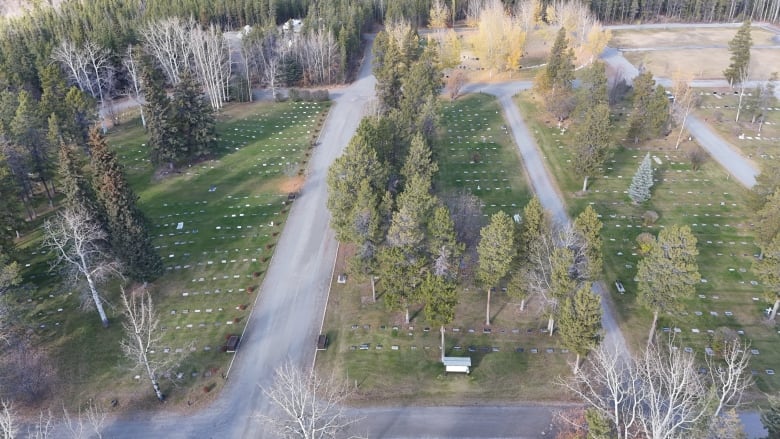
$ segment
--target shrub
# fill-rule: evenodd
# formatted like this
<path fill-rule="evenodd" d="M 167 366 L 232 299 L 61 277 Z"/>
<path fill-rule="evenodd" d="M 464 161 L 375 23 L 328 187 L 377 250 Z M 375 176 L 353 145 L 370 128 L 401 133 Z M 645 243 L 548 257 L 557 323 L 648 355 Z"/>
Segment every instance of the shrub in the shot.
<path fill-rule="evenodd" d="M 649 226 L 655 224 L 658 219 L 659 219 L 659 215 L 656 211 L 648 210 L 643 214 L 642 218 L 645 226 Z"/>
<path fill-rule="evenodd" d="M 655 242 L 655 238 L 651 233 L 644 232 L 637 236 L 636 241 L 638 245 L 638 249 L 640 254 L 645 255 L 651 250 Z"/>

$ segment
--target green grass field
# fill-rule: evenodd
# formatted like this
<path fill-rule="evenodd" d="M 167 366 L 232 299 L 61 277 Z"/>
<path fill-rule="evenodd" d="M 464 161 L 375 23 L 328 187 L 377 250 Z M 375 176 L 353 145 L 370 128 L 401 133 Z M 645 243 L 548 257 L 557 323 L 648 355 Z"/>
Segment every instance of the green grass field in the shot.
<path fill-rule="evenodd" d="M 375 304 L 372 300 L 370 282 L 358 276 L 351 276 L 346 284 L 333 283 L 324 327 L 332 342 L 328 351 L 318 353 L 317 366 L 324 371 L 334 371 L 358 383 L 357 404 L 369 401 L 373 404 L 407 402 L 439 404 L 454 404 L 483 401 L 552 400 L 566 399 L 560 388 L 551 384 L 556 376 L 567 374 L 573 357 L 560 350 L 557 338 L 541 332 L 547 324 L 533 303 L 524 312 L 504 294 L 494 294 L 491 303 L 491 325 L 489 334 L 484 331 L 486 293 L 474 286 L 469 275 L 462 277 L 455 322 L 446 328 L 446 356 L 471 356 L 474 367 L 470 375 L 444 374 L 440 359 L 438 328 L 430 327 L 419 307 L 413 307 L 411 324 L 405 325 L 402 314 L 387 312 L 380 296 Z M 511 214 L 520 210 L 528 201 L 530 194 L 514 144 L 502 128 L 504 124 L 499 105 L 493 97 L 476 93 L 442 105 L 442 132 L 434 151 L 440 170 L 435 185 L 439 193 L 464 192 L 475 194 L 483 203 L 483 219 L 500 208 Z M 351 248 L 342 246 L 335 272 L 345 272 Z M 469 272 L 474 257 L 467 251 L 462 272 Z M 359 347 L 368 343 L 367 350 Z"/>
<path fill-rule="evenodd" d="M 716 162 L 709 160 L 697 171 L 692 170 L 684 149 L 674 150 L 674 137 L 638 146 L 619 140 L 619 146 L 606 165 L 603 177 L 592 179 L 587 194 L 580 193 L 582 181 L 571 172 L 570 132 L 563 133 L 539 108 L 529 93 L 525 93 L 516 98 L 525 119 L 548 160 L 547 164 L 559 183 L 571 214 L 576 214 L 589 204 L 593 205 L 603 220 L 604 256 L 607 278 L 622 320 L 621 326 L 633 347 L 641 347 L 646 339 L 651 319 L 650 314 L 636 303 L 636 266 L 640 257 L 635 239 L 642 231 L 657 234 L 662 227 L 671 224 L 688 224 L 697 237 L 699 252 L 698 262 L 703 281 L 697 288 L 697 296 L 684 302 L 684 311 L 661 316 L 659 326 L 675 336 L 675 344 L 690 348 L 703 355 L 704 348 L 712 345 L 713 333 L 724 327 L 744 332 L 743 336 L 760 354 L 753 356 L 752 365 L 759 390 L 766 391 L 780 389 L 780 379 L 765 372 L 780 365 L 780 352 L 777 348 L 778 333 L 774 325 L 767 325 L 763 318 L 764 301 L 762 289 L 750 269 L 757 250 L 751 231 L 747 190 L 731 179 Z M 656 182 L 651 200 L 646 205 L 636 206 L 629 199 L 626 191 L 641 159 L 648 151 L 653 156 Z M 642 214 L 648 210 L 655 210 L 661 217 L 653 226 L 643 225 Z M 615 279 L 621 279 L 627 291 L 619 295 L 612 284 Z M 617 131 L 624 130 L 619 120 Z M 683 148 L 694 146 L 686 143 Z"/>
<path fill-rule="evenodd" d="M 221 352 L 226 336 L 242 332 L 288 212 L 287 194 L 301 185 L 311 143 L 322 124 L 328 108 L 326 104 L 296 103 L 268 104 L 236 104 L 223 111 L 218 126 L 220 149 L 213 159 L 187 167 L 171 175 L 160 177 L 147 160 L 146 136 L 136 122 L 118 128 L 109 137 L 109 144 L 115 149 L 140 200 L 140 206 L 150 220 L 154 242 L 165 262 L 165 273 L 151 287 L 164 334 L 163 345 L 156 347 L 153 355 L 171 355 L 181 357 L 180 379 L 163 383 L 164 390 L 175 404 L 187 401 L 195 403 L 209 399 L 223 384 L 220 374 L 225 372 L 232 355 Z M 21 244 L 25 281 L 36 286 L 28 298 L 19 297 L 21 318 L 49 348 L 59 364 L 58 396 L 77 403 L 96 396 L 108 400 L 117 398 L 124 404 L 147 404 L 154 399 L 147 379 L 136 380 L 128 362 L 122 358 L 119 343 L 122 334 L 117 283 L 103 286 L 103 292 L 113 306 L 110 311 L 111 328 L 102 330 L 96 313 L 79 311 L 76 289 L 63 285 L 58 275 L 48 273 L 48 257 L 40 247 L 40 229 L 25 236 Z"/>
<path fill-rule="evenodd" d="M 722 137 L 741 151 L 743 155 L 753 160 L 760 165 L 764 160 L 774 160 L 778 159 L 777 146 L 780 142 L 780 103 L 776 99 L 772 100 L 762 112 L 765 118 L 762 125 L 759 120 L 753 120 L 753 113 L 750 102 L 755 94 L 755 90 L 745 90 L 751 95 L 743 97 L 743 105 L 749 108 L 743 108 L 740 115 L 740 122 L 735 122 L 738 103 L 738 97 L 731 89 L 716 90 L 717 95 L 712 94 L 712 90 L 707 90 L 699 95 L 699 105 L 693 112 L 703 120 Z"/>

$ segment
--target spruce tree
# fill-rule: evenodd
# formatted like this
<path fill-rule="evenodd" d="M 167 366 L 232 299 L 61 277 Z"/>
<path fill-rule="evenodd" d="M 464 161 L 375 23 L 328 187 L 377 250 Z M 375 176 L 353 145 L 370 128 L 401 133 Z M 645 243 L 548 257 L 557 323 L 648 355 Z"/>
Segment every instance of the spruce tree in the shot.
<path fill-rule="evenodd" d="M 648 308 L 653 314 L 653 319 L 648 340 L 648 345 L 652 343 L 655 332 L 658 317 L 661 312 L 674 311 L 678 309 L 680 304 L 680 299 L 689 298 L 694 294 L 701 277 L 699 273 L 696 258 L 698 254 L 697 240 L 688 226 L 670 225 L 660 231 L 647 256 L 639 261 L 637 270 L 638 288 L 638 302 Z"/>
<path fill-rule="evenodd" d="M 78 152 L 71 146 L 62 144 L 59 150 L 59 175 L 62 193 L 65 195 L 64 203 L 66 207 L 70 207 L 74 209 L 80 209 L 89 213 L 91 219 L 97 222 L 104 231 L 108 232 L 108 226 L 104 209 L 100 202 L 98 202 L 97 195 L 91 183 L 88 175 L 84 171 L 84 164 L 79 156 Z"/>
<path fill-rule="evenodd" d="M 479 258 L 477 275 L 487 290 L 486 325 L 490 325 L 490 301 L 491 291 L 498 283 L 508 273 L 516 251 L 514 247 L 514 227 L 512 219 L 503 210 L 492 215 L 489 225 L 482 228 L 480 232 L 481 238 L 477 248 Z"/>
<path fill-rule="evenodd" d="M 640 204 L 645 202 L 651 198 L 651 188 L 654 184 L 653 179 L 653 171 L 650 156 L 648 152 L 640 164 L 637 171 L 633 177 L 630 185 L 628 191 L 629 196 L 635 204 Z"/>
<path fill-rule="evenodd" d="M 578 215 L 574 222 L 574 229 L 584 238 L 586 245 L 585 253 L 588 260 L 588 279 L 594 279 L 599 278 L 603 267 L 603 263 L 601 230 L 603 226 L 594 208 L 590 204 Z"/>
<path fill-rule="evenodd" d="M 601 324 L 601 314 L 600 297 L 591 291 L 591 284 L 586 282 L 577 291 L 572 297 L 567 297 L 563 302 L 558 325 L 562 344 L 577 355 L 574 366 L 574 373 L 578 372 L 580 358 L 585 355 L 597 345 Z"/>
<path fill-rule="evenodd" d="M 752 45 L 751 28 L 751 22 L 749 19 L 744 22 L 737 32 L 735 36 L 729 43 L 729 50 L 731 53 L 731 63 L 723 72 L 725 77 L 732 86 L 743 81 L 749 68 L 750 62 L 750 50 Z"/>
<path fill-rule="evenodd" d="M 90 132 L 90 145 L 92 152 L 93 183 L 97 196 L 105 211 L 108 227 L 108 240 L 114 254 L 122 263 L 128 275 L 135 280 L 152 280 L 161 274 L 163 266 L 161 258 L 154 248 L 148 230 L 148 221 L 136 204 L 138 198 L 126 180 L 123 170 L 114 153 L 109 150 L 105 140 L 96 127 Z"/>
<path fill-rule="evenodd" d="M 609 155 L 612 144 L 612 125 L 610 119 L 609 107 L 605 102 L 590 107 L 586 110 L 583 122 L 575 132 L 575 152 L 574 171 L 583 178 L 583 192 L 587 191 L 588 177 L 596 175 L 603 166 Z"/>
<path fill-rule="evenodd" d="M 66 94 L 65 101 L 66 111 L 71 117 L 59 120 L 61 131 L 66 142 L 75 144 L 86 148 L 88 142 L 90 127 L 97 121 L 98 117 L 97 105 L 92 97 L 75 87 L 71 87 Z"/>
<path fill-rule="evenodd" d="M 217 145 L 217 138 L 213 114 L 213 110 L 202 94 L 199 85 L 190 74 L 186 73 L 181 76 L 179 83 L 174 87 L 173 96 L 170 102 L 169 130 L 170 140 L 174 154 L 173 160 L 179 162 L 184 161 L 199 160 L 213 153 Z"/>
<path fill-rule="evenodd" d="M 150 159 L 154 165 L 159 165 L 166 162 L 172 162 L 176 158 L 171 141 L 172 137 L 169 124 L 169 113 L 170 101 L 163 87 L 162 80 L 151 65 L 145 64 L 141 76 L 145 98 L 144 110 L 147 116 L 147 123 L 146 128 L 149 134 Z"/>
<path fill-rule="evenodd" d="M 19 226 L 23 224 L 19 214 L 20 210 L 18 194 L 18 190 L 13 180 L 12 175 L 5 160 L 0 160 L 0 255 L 11 255 L 15 246 L 13 241 L 15 233 Z"/>

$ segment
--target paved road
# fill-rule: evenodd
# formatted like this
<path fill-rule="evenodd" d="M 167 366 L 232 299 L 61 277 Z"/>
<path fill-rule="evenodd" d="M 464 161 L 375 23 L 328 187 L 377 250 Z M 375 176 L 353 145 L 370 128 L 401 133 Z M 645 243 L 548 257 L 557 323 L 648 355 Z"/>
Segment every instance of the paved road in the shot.
<path fill-rule="evenodd" d="M 329 224 L 330 216 L 326 208 L 326 171 L 352 136 L 364 114 L 364 103 L 374 95 L 374 79 L 370 71 L 370 57 L 359 73 L 359 79 L 350 86 L 332 93 L 334 104 L 320 137 L 320 143 L 312 157 L 307 178 L 300 197 L 294 203 L 277 246 L 238 352 L 225 389 L 217 402 L 197 415 L 177 419 L 165 414 L 142 414 L 143 424 L 137 419 L 120 420 L 107 427 L 105 437 L 120 438 L 154 437 L 183 438 L 209 437 L 234 438 L 263 437 L 263 425 L 253 414 L 270 409 L 259 386 L 269 385 L 275 369 L 286 361 L 307 367 L 312 364 L 316 338 L 321 326 L 337 245 Z"/>

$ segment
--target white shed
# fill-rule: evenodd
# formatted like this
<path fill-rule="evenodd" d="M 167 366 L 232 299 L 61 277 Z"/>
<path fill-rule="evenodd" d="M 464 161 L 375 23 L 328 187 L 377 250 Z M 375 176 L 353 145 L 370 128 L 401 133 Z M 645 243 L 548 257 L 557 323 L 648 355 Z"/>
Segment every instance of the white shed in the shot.
<path fill-rule="evenodd" d="M 445 372 L 456 372 L 469 374 L 471 365 L 471 357 L 443 357 L 442 361 L 445 367 Z"/>

